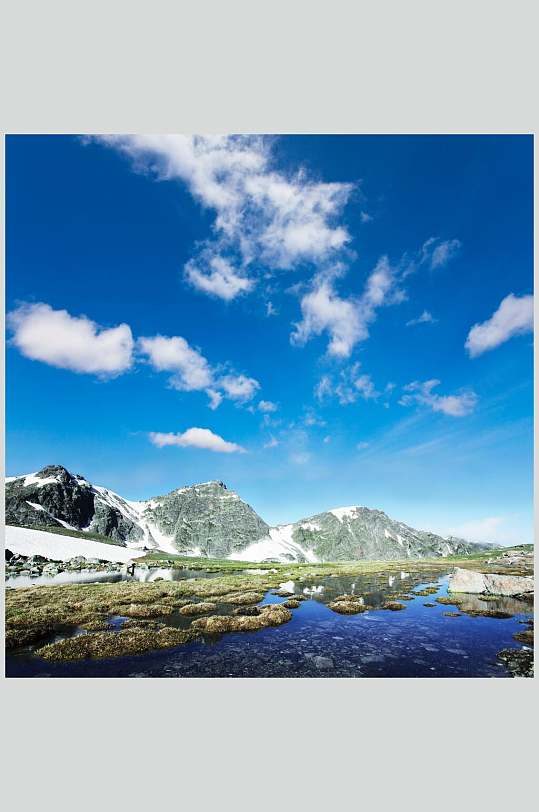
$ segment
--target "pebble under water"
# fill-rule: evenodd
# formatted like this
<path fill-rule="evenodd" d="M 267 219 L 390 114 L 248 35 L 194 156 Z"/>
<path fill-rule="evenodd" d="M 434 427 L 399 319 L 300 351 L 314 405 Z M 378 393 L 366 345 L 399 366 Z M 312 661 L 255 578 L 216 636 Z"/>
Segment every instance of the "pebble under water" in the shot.
<path fill-rule="evenodd" d="M 137 656 L 61 663 L 47 662 L 27 649 L 6 657 L 7 677 L 479 677 L 507 677 L 511 674 L 495 656 L 502 648 L 521 648 L 512 635 L 526 627 L 518 622 L 531 617 L 531 606 L 508 598 L 483 603 L 478 596 L 469 596 L 470 608 L 498 608 L 515 613 L 513 617 L 505 619 L 466 616 L 448 617 L 446 611 L 458 611 L 456 607 L 436 603 L 434 598 L 447 595 L 448 576 L 403 573 L 386 576 L 387 586 L 382 586 L 380 576 L 328 577 L 287 583 L 283 586 L 293 592 L 302 592 L 306 598 L 292 613 L 292 620 L 284 625 L 255 632 L 230 633 L 217 638 Z M 358 615 L 339 615 L 325 605 L 344 592 L 361 595 L 373 609 Z M 405 601 L 406 610 L 393 612 L 379 608 L 390 594 L 410 592 L 428 586 L 438 586 L 438 593 Z M 287 600 L 267 592 L 262 603 L 281 602 Z"/>

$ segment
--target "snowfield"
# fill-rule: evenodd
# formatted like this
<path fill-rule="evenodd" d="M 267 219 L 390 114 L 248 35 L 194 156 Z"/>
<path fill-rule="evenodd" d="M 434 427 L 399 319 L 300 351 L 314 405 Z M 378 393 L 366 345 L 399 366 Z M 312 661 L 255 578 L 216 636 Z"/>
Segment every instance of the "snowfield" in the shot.
<path fill-rule="evenodd" d="M 66 561 L 77 556 L 82 556 L 86 558 L 95 558 L 106 561 L 124 563 L 132 559 L 144 556 L 145 552 L 141 550 L 137 551 L 115 545 L 43 531 L 11 526 L 5 526 L 5 547 L 13 553 L 28 556 L 39 555 L 46 558 L 58 561 Z"/>
<path fill-rule="evenodd" d="M 270 559 L 285 563 L 291 561 L 291 555 L 293 560 L 301 560 L 301 556 L 310 563 L 317 563 L 318 559 L 311 550 L 305 548 L 293 541 L 292 536 L 294 525 L 290 524 L 269 529 L 269 535 L 251 544 L 241 552 L 235 552 L 229 556 L 229 559 L 241 561 L 260 562 Z"/>

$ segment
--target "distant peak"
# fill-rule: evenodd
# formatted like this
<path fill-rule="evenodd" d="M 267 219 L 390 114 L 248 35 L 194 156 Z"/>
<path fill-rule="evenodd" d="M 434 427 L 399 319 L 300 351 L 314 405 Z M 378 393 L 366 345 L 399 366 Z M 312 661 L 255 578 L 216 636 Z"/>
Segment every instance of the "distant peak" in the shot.
<path fill-rule="evenodd" d="M 49 465 L 36 472 L 35 476 L 41 478 L 45 478 L 53 476 L 63 476 L 72 477 L 71 473 L 64 467 L 60 465 Z"/>

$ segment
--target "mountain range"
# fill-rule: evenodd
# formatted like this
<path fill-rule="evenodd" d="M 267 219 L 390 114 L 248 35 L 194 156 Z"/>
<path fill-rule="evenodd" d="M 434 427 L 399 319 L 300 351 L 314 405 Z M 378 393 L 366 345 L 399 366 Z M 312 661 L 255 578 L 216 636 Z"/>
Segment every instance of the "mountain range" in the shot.
<path fill-rule="evenodd" d="M 71 473 L 61 465 L 49 465 L 37 472 L 6 479 L 6 524 L 44 529 L 58 527 L 106 537 L 125 547 L 161 550 L 168 553 L 252 561 L 287 561 L 312 562 L 361 559 L 382 560 L 444 556 L 469 553 L 492 546 L 476 544 L 454 537 L 445 538 L 430 532 L 417 530 L 390 518 L 382 511 L 361 506 L 341 507 L 285 525 L 270 527 L 252 508 L 222 482 L 212 481 L 176 489 L 167 494 L 142 501 L 127 500 L 105 487 L 94 485 L 81 475 Z"/>

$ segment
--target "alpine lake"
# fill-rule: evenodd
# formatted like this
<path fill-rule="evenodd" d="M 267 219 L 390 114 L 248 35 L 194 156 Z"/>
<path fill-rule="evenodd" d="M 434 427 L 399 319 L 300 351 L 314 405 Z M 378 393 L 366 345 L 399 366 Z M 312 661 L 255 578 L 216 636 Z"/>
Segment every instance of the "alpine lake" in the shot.
<path fill-rule="evenodd" d="M 448 578 L 454 566 L 487 572 L 504 571 L 488 554 L 456 559 L 342 562 L 327 564 L 247 564 L 240 562 L 149 555 L 129 573 L 82 569 L 49 576 L 11 575 L 6 581 L 6 677 L 290 677 L 299 678 L 424 677 L 506 677 L 531 675 L 533 664 L 533 605 L 528 599 L 448 593 Z"/>

